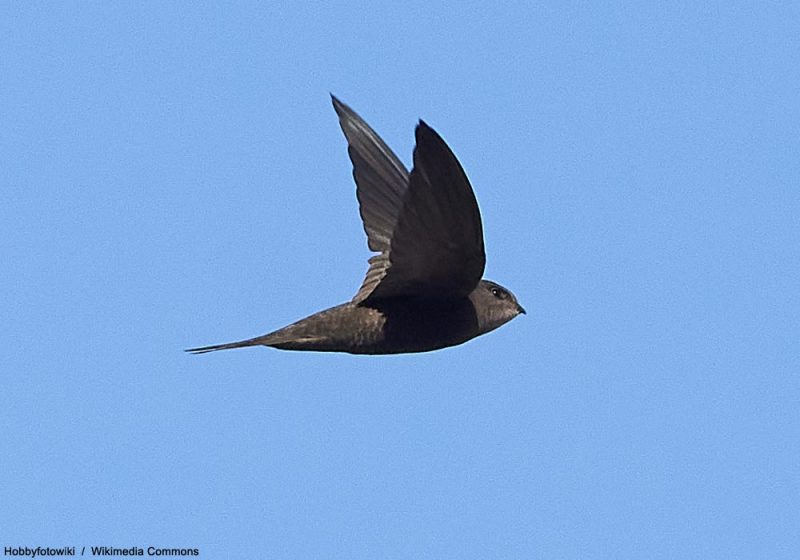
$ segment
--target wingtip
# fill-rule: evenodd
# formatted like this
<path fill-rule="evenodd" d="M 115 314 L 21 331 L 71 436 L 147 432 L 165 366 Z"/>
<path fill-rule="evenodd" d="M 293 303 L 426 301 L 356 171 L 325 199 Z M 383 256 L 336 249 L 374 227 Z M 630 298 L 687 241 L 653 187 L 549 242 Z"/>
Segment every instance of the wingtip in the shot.
<path fill-rule="evenodd" d="M 423 119 L 419 119 L 418 123 L 415 129 L 415 137 L 418 144 L 424 139 L 432 138 L 444 143 L 444 142 L 440 135 L 429 125 Z"/>
<path fill-rule="evenodd" d="M 423 119 L 419 119 L 418 123 L 415 129 L 416 134 L 424 133 L 435 132 L 433 128 L 425 121 Z"/>
<path fill-rule="evenodd" d="M 340 115 L 347 112 L 348 106 L 341 101 L 338 97 L 331 92 L 329 92 L 331 99 L 332 104 L 337 114 Z"/>

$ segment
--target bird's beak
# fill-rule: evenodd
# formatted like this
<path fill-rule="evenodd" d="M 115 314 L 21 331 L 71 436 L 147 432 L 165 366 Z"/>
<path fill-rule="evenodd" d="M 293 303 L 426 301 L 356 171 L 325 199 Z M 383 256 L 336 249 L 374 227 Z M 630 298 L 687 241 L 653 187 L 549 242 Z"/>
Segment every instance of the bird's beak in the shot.
<path fill-rule="evenodd" d="M 522 314 L 526 314 L 526 311 L 521 305 L 517 304 L 517 307 L 518 313 Z"/>

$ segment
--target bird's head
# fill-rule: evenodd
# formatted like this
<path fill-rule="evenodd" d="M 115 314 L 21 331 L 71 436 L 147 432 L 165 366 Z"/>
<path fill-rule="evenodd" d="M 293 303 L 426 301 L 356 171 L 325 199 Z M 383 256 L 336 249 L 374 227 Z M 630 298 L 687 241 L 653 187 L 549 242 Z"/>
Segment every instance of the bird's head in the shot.
<path fill-rule="evenodd" d="M 492 281 L 482 279 L 469 297 L 475 308 L 481 334 L 497 328 L 521 314 L 526 314 L 525 310 L 517 301 L 516 297 L 507 289 Z"/>

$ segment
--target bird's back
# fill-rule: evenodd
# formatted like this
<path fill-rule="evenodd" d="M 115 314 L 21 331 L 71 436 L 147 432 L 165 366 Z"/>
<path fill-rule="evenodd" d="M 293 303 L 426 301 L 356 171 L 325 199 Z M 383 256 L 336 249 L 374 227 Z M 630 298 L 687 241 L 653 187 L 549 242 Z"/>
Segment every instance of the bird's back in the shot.
<path fill-rule="evenodd" d="M 473 304 L 466 298 L 448 301 L 430 300 L 411 298 L 395 298 L 364 304 L 346 303 L 310 316 L 264 337 L 260 344 L 288 350 L 331 351 L 349 352 L 355 354 L 386 354 L 429 351 L 462 343 L 479 334 Z"/>

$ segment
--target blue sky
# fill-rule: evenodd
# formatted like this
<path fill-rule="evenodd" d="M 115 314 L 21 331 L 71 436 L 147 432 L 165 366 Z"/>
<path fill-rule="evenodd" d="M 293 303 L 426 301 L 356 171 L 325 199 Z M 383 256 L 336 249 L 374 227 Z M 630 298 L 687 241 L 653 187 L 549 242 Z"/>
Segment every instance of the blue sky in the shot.
<path fill-rule="evenodd" d="M 205 558 L 797 558 L 800 551 L 800 163 L 800 11 L 793 3 L 547 4 L 348 4 L 25 3 L 0 7 L 0 271 L 1 384 L 0 546 L 197 546 Z M 331 91 L 355 108 L 409 164 L 416 120 L 422 117 L 447 140 L 471 178 L 482 211 L 488 257 L 486 276 L 512 289 L 529 314 L 462 346 L 428 354 L 382 357 L 285 352 L 262 348 L 190 356 L 182 348 L 256 336 L 352 297 L 364 276 L 367 253 L 345 146 L 328 95 Z"/>

